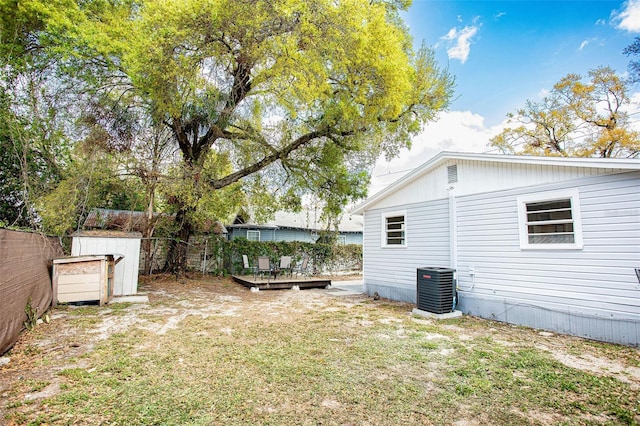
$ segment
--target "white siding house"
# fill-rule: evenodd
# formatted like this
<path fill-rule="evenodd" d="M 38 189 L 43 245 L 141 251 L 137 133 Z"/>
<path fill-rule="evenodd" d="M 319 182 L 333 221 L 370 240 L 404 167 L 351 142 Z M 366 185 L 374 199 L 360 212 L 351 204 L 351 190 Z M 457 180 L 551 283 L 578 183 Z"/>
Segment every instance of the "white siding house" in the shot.
<path fill-rule="evenodd" d="M 456 269 L 459 309 L 467 314 L 574 335 L 637 346 L 640 341 L 640 280 L 634 268 L 640 268 L 640 160 L 510 156 L 443 152 L 355 208 L 353 213 L 364 215 L 364 286 L 366 293 L 416 303 L 416 270 L 421 267 L 450 267 Z"/>

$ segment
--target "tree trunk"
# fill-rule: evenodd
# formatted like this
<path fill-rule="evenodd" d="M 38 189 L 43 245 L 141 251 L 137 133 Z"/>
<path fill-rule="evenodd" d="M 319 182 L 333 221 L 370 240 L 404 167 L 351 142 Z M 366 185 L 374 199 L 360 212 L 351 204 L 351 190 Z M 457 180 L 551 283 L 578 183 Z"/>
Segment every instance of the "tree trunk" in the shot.
<path fill-rule="evenodd" d="M 154 217 L 154 211 L 155 185 L 151 185 L 149 192 L 149 201 L 147 211 L 147 215 L 143 232 L 143 247 L 145 254 L 145 262 L 144 269 L 145 273 L 150 275 L 152 272 L 153 258 L 155 254 L 155 250 L 152 243 L 152 238 L 156 221 Z"/>
<path fill-rule="evenodd" d="M 167 258 L 163 272 L 176 274 L 177 279 L 186 271 L 187 251 L 189 238 L 192 232 L 192 227 L 187 218 L 187 208 L 181 208 L 176 215 L 176 222 L 182 225 L 180 228 L 173 236 L 169 244 L 167 255 Z"/>

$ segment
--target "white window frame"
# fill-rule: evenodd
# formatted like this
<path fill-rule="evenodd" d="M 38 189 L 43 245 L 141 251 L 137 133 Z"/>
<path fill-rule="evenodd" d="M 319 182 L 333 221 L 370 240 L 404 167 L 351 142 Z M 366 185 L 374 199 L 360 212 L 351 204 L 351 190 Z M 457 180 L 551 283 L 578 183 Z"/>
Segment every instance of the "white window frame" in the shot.
<path fill-rule="evenodd" d="M 337 238 L 337 244 L 342 245 L 346 245 L 347 243 L 347 239 L 346 235 L 338 235 Z"/>
<path fill-rule="evenodd" d="M 246 234 L 247 240 L 252 241 L 261 241 L 261 238 L 260 231 L 256 230 L 247 230 Z M 257 236 L 257 239 L 249 237 L 250 233 L 255 236 Z"/>
<path fill-rule="evenodd" d="M 383 213 L 381 216 L 381 247 L 386 248 L 406 248 L 408 244 L 408 237 L 407 216 L 406 209 L 401 211 L 396 211 Z M 391 217 L 396 217 L 401 215 L 404 219 L 402 230 L 404 233 L 404 244 L 387 244 L 387 219 Z"/>
<path fill-rule="evenodd" d="M 583 249 L 583 241 L 581 217 L 579 193 L 577 189 L 562 190 L 523 195 L 517 197 L 519 229 L 520 248 L 524 250 L 540 250 Z M 528 223 L 526 206 L 530 203 L 547 202 L 566 199 L 570 200 L 572 217 L 570 221 L 573 225 L 574 243 L 529 243 Z"/>

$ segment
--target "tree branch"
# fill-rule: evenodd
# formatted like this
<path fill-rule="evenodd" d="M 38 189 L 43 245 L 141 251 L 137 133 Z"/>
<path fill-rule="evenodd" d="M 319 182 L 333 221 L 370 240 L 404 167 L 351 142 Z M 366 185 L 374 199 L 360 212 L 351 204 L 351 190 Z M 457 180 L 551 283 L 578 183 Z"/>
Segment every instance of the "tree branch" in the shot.
<path fill-rule="evenodd" d="M 318 138 L 327 136 L 331 133 L 326 127 L 325 129 L 314 131 L 301 136 L 284 148 L 264 157 L 263 159 L 243 169 L 228 175 L 220 179 L 209 181 L 210 185 L 212 189 L 220 189 L 232 184 L 247 176 L 252 174 L 262 169 L 279 160 L 287 158 L 292 152 L 296 150 Z"/>

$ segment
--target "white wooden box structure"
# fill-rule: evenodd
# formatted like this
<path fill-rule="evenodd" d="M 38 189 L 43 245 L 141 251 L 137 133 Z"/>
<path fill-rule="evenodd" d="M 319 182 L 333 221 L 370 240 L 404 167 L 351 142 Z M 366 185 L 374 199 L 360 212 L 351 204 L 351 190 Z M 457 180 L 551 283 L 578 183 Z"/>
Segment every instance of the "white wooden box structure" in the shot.
<path fill-rule="evenodd" d="M 52 284 L 53 288 L 53 304 L 75 302 L 98 301 L 101 306 L 110 301 L 113 296 L 115 263 L 117 262 L 112 255 L 101 255 L 97 256 L 84 256 L 54 259 Z"/>
<path fill-rule="evenodd" d="M 136 295 L 137 291 L 141 237 L 140 233 L 135 232 L 103 231 L 84 231 L 73 234 L 71 254 L 73 256 L 101 255 L 110 254 L 124 257 L 121 262 L 117 262 L 114 273 L 114 296 Z"/>

